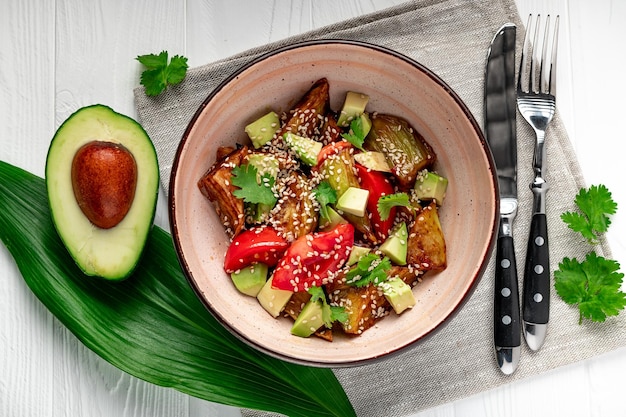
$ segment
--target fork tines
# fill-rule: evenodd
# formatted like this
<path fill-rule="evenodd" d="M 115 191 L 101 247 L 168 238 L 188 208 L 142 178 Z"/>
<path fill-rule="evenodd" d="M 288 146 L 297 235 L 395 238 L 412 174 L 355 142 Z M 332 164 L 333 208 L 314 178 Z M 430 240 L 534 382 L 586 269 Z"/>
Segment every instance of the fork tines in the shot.
<path fill-rule="evenodd" d="M 541 25 L 541 16 L 537 15 L 534 26 L 534 38 L 532 42 L 530 40 L 531 27 L 533 20 L 533 14 L 529 15 L 524 41 L 524 44 L 521 56 L 520 69 L 518 80 L 518 89 L 525 92 L 546 93 L 544 94 L 556 95 L 556 70 L 559 21 L 559 15 L 556 15 L 554 31 L 550 34 L 550 15 L 547 15 L 545 27 Z M 550 39 L 552 41 L 551 50 L 551 57 L 549 63 L 547 60 Z M 541 33 L 543 31 L 543 43 L 541 47 L 538 46 Z M 528 85 L 522 80 L 529 80 Z M 541 52 L 541 58 L 539 58 L 538 52 Z M 530 54 L 530 62 L 527 61 Z"/>

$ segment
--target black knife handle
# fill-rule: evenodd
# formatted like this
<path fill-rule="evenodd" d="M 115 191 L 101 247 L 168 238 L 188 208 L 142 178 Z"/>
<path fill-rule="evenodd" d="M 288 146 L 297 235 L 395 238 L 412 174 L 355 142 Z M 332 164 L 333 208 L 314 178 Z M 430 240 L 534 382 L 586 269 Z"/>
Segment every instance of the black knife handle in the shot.
<path fill-rule="evenodd" d="M 550 292 L 550 269 L 547 222 L 545 213 L 535 213 L 532 218 L 527 249 L 524 279 L 523 284 L 523 321 L 536 324 L 547 324 L 549 320 Z"/>
<path fill-rule="evenodd" d="M 513 238 L 510 236 L 498 236 L 496 257 L 495 278 L 494 317 L 494 342 L 497 347 L 520 347 L 521 341 L 520 312 L 518 282 Z"/>

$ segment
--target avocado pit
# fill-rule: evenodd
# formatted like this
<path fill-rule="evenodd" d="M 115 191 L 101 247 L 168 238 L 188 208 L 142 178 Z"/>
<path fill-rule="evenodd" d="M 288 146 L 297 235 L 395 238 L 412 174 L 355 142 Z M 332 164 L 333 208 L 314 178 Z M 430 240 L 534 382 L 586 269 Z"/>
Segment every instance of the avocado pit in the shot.
<path fill-rule="evenodd" d="M 100 228 L 107 229 L 114 227 L 122 221 L 128 212 L 134 199 L 137 182 L 137 165 L 135 159 L 130 151 L 120 144 L 103 141 L 92 141 L 79 148 L 73 158 L 71 172 L 73 192 L 79 207 L 92 224 Z"/>

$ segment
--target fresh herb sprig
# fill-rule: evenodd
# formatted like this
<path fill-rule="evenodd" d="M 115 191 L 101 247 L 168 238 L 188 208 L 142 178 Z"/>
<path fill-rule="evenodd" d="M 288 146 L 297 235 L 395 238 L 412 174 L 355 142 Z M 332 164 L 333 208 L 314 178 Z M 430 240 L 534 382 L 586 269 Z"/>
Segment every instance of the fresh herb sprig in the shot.
<path fill-rule="evenodd" d="M 610 220 L 609 215 L 615 214 L 617 207 L 617 203 L 613 201 L 611 193 L 605 185 L 595 185 L 585 189 L 581 189 L 575 198 L 575 202 L 581 212 L 566 212 L 561 215 L 561 219 L 573 230 L 581 233 L 591 245 L 597 243 L 598 235 L 607 231 L 610 224 Z"/>
<path fill-rule="evenodd" d="M 314 190 L 315 197 L 318 202 L 320 206 L 320 215 L 324 220 L 328 221 L 330 220 L 330 216 L 328 208 L 328 204 L 333 204 L 337 202 L 337 194 L 328 181 L 321 181 L 318 185 Z"/>
<path fill-rule="evenodd" d="M 156 96 L 165 91 L 168 85 L 174 85 L 179 83 L 185 78 L 188 66 L 186 57 L 178 55 L 173 56 L 168 62 L 168 51 L 163 51 L 158 54 L 150 54 L 137 56 L 136 58 L 146 69 L 142 72 L 140 82 L 145 88 L 146 95 L 151 96 Z"/>
<path fill-rule="evenodd" d="M 400 192 L 380 197 L 378 201 L 377 208 L 381 218 L 384 221 L 388 219 L 390 215 L 392 207 L 403 207 L 412 208 L 409 195 L 404 192 Z"/>
<path fill-rule="evenodd" d="M 580 262 L 576 259 L 564 258 L 559 265 L 559 270 L 555 271 L 555 288 L 560 297 L 567 303 L 573 305 L 577 304 L 579 308 L 579 325 L 586 318 L 596 322 L 604 322 L 608 316 L 616 316 L 626 305 L 626 295 L 620 290 L 624 274 L 617 271 L 621 268 L 618 262 L 600 257 L 593 251 L 588 253 L 584 261 Z"/>
<path fill-rule="evenodd" d="M 346 283 L 358 287 L 362 287 L 371 283 L 377 285 L 387 280 L 387 272 L 391 267 L 391 262 L 389 258 L 385 257 L 382 258 L 374 253 L 368 253 L 359 259 L 356 265 L 346 273 Z"/>
<path fill-rule="evenodd" d="M 362 118 L 357 116 L 350 124 L 350 128 L 348 132 L 341 135 L 345 140 L 349 142 L 357 148 L 363 151 L 363 144 L 365 140 L 366 134 L 364 127 Z"/>
<path fill-rule="evenodd" d="M 579 325 L 585 318 L 595 322 L 604 322 L 608 316 L 616 316 L 626 305 L 626 294 L 621 291 L 624 274 L 619 271 L 620 266 L 618 262 L 604 258 L 591 250 L 582 262 L 565 257 L 554 274 L 556 292 L 565 302 L 571 305 L 578 305 L 579 311 Z M 591 244 L 596 244 L 600 234 L 606 232 L 610 223 L 609 215 L 616 213 L 617 205 L 613 200 L 609 191 L 603 184 L 580 190 L 575 199 L 575 203 L 582 213 L 572 212 L 566 212 L 560 217 L 573 230 L 579 232 Z"/>
<path fill-rule="evenodd" d="M 232 193 L 237 197 L 243 199 L 246 203 L 263 204 L 270 206 L 274 206 L 277 200 L 272 189 L 275 181 L 274 177 L 268 173 L 260 176 L 260 180 L 257 180 L 259 177 L 257 168 L 251 164 L 242 164 L 244 165 L 234 167 L 232 171 L 232 176 L 231 183 L 240 188 Z"/>
<path fill-rule="evenodd" d="M 332 306 L 327 302 L 325 294 L 321 287 L 314 286 L 308 289 L 308 291 L 311 296 L 311 301 L 315 302 L 319 300 L 322 302 L 322 319 L 326 328 L 332 328 L 332 323 L 336 321 L 342 323 L 348 321 L 349 317 L 344 307 Z"/>

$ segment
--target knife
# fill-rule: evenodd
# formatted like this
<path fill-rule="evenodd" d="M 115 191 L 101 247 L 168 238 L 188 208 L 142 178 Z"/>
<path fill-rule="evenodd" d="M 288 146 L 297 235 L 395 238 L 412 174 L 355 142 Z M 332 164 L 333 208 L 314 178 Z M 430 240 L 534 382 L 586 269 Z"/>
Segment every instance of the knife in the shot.
<path fill-rule="evenodd" d="M 488 52 L 485 80 L 485 130 L 486 138 L 495 161 L 500 197 L 500 216 L 497 240 L 496 256 L 494 304 L 494 341 L 497 365 L 504 374 L 512 374 L 518 366 L 521 347 L 520 311 L 517 268 L 513 237 L 513 222 L 517 213 L 518 204 L 517 197 L 517 149 L 516 124 L 515 56 L 516 26 L 510 22 L 500 28 L 494 37 Z"/>

